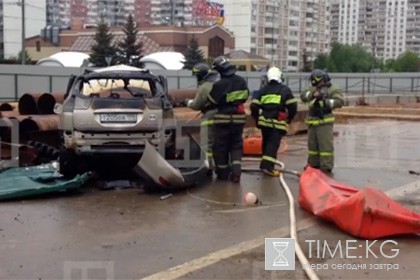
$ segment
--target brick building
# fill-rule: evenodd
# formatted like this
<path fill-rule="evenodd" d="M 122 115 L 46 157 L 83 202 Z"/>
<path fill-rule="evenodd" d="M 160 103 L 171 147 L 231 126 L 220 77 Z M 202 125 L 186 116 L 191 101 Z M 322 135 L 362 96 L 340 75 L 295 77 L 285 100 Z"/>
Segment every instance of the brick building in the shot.
<path fill-rule="evenodd" d="M 210 27 L 188 27 L 166 26 L 154 26 L 141 28 L 137 38 L 143 42 L 143 55 L 147 55 L 151 53 L 165 51 L 172 51 L 185 53 L 190 41 L 194 37 L 198 41 L 199 47 L 203 52 L 206 57 L 215 57 L 229 52 L 235 48 L 235 40 L 233 34 L 223 27 L 219 25 L 214 25 Z M 37 36 L 26 39 L 26 46 L 29 56 L 34 60 L 38 60 L 63 51 L 76 51 L 89 54 L 94 41 L 95 29 L 81 29 L 77 30 L 60 30 L 58 41 L 53 44 L 50 39 Z M 114 43 L 124 38 L 124 34 L 121 28 L 115 27 L 110 29 L 114 36 Z"/>

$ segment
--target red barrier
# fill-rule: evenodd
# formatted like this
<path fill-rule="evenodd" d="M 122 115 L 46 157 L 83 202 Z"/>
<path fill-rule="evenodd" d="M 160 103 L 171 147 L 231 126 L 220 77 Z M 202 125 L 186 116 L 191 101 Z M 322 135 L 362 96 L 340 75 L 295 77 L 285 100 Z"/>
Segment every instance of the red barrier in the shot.
<path fill-rule="evenodd" d="M 330 178 L 324 174 L 319 170 L 308 167 L 302 174 L 300 178 L 299 203 L 301 207 L 320 217 L 333 222 L 341 229 L 356 237 L 368 239 L 375 239 L 393 235 L 404 234 L 411 234 L 420 233 L 420 214 L 410 210 L 402 206 L 390 198 L 382 191 L 369 187 L 360 190 Z"/>

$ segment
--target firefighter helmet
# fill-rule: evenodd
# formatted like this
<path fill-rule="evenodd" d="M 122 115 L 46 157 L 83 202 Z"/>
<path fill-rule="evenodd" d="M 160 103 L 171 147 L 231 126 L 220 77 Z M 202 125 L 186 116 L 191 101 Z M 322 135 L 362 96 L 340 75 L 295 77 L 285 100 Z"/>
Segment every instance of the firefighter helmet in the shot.
<path fill-rule="evenodd" d="M 315 87 L 316 86 L 322 81 L 326 82 L 325 83 L 330 81 L 331 79 L 327 72 L 324 71 L 319 69 L 316 69 L 311 73 L 310 78 L 311 85 Z"/>
<path fill-rule="evenodd" d="M 222 75 L 227 76 L 234 74 L 236 71 L 236 66 L 230 63 L 230 61 L 224 56 L 218 56 L 220 57 L 216 57 L 213 62 L 212 67 L 214 69 Z"/>
<path fill-rule="evenodd" d="M 200 81 L 204 79 L 204 78 L 210 74 L 210 68 L 207 64 L 203 63 L 199 63 L 195 65 L 194 65 L 192 69 L 192 74 L 196 76 L 198 81 Z"/>
<path fill-rule="evenodd" d="M 272 67 L 268 70 L 267 74 L 267 78 L 269 82 L 271 81 L 275 81 L 279 83 L 282 83 L 282 73 L 280 69 L 276 67 Z"/>

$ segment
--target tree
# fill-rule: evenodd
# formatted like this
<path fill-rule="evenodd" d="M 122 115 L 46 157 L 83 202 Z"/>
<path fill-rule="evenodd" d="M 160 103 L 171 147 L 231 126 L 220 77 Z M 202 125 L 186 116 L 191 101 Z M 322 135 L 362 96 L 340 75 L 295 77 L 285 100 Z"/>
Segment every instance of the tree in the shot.
<path fill-rule="evenodd" d="M 111 58 L 110 65 L 114 65 L 117 59 L 116 55 L 117 51 L 116 47 L 112 45 L 112 43 L 114 36 L 109 30 L 108 24 L 104 20 L 104 18 L 101 18 L 97 26 L 96 31 L 94 38 L 95 43 L 91 46 L 91 52 L 89 60 L 95 67 L 104 67 L 108 66 L 108 62 L 107 62 L 106 58 Z"/>
<path fill-rule="evenodd" d="M 415 72 L 420 71 L 420 66 L 419 68 L 420 62 L 420 58 L 416 53 L 408 51 L 407 51 L 402 54 L 394 61 L 393 65 L 393 69 L 397 72 Z"/>
<path fill-rule="evenodd" d="M 137 42 L 137 37 L 138 31 L 132 15 L 130 14 L 124 27 L 123 31 L 125 35 L 125 39 L 118 43 L 118 56 L 119 54 L 118 62 L 123 64 L 130 65 L 138 67 L 143 67 L 142 63 L 139 60 L 142 58 L 143 44 L 141 41 Z"/>
<path fill-rule="evenodd" d="M 314 68 L 317 69 L 327 69 L 328 67 L 329 60 L 329 56 L 326 54 L 318 54 L 314 62 Z"/>
<path fill-rule="evenodd" d="M 317 68 L 325 69 L 330 72 L 370 72 L 375 66 L 373 62 L 375 60 L 373 56 L 365 49 L 360 45 L 345 45 L 337 43 L 333 43 L 332 48 L 330 54 L 326 57 L 318 56 L 315 64 Z"/>
<path fill-rule="evenodd" d="M 22 58 L 22 51 L 19 51 L 18 56 L 16 57 L 10 57 L 7 59 L 1 59 L 0 62 L 2 64 L 21 64 Z M 29 54 L 27 50 L 25 50 L 25 64 L 35 64 L 35 61 L 32 61 L 32 59 Z"/>
<path fill-rule="evenodd" d="M 187 69 L 191 70 L 195 64 L 199 63 L 203 63 L 205 61 L 203 52 L 199 48 L 198 42 L 197 41 L 194 36 L 193 36 L 189 43 L 186 54 L 185 55 L 185 60 L 183 69 Z"/>

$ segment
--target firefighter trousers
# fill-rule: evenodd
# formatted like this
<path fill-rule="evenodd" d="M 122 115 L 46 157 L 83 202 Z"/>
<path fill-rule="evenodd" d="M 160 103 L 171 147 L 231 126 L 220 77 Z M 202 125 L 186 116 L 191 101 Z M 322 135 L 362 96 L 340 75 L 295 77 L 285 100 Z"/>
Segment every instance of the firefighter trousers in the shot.
<path fill-rule="evenodd" d="M 277 129 L 275 128 L 263 127 L 261 128 L 262 136 L 262 159 L 260 165 L 260 169 L 264 169 L 270 171 L 274 170 L 275 163 L 277 159 L 277 154 L 280 144 L 282 137 L 287 133 L 283 130 Z"/>
<path fill-rule="evenodd" d="M 218 179 L 223 180 L 229 179 L 229 175 L 240 177 L 241 173 L 241 162 L 243 150 L 243 137 L 242 139 L 244 124 L 232 123 L 216 123 L 214 126 L 214 134 L 213 157 L 215 162 L 216 172 Z"/>
<path fill-rule="evenodd" d="M 333 170 L 334 164 L 334 155 L 333 132 L 333 123 L 327 123 L 329 124 L 313 125 L 308 125 L 308 163 L 311 167 L 320 169 L 329 172 Z"/>
<path fill-rule="evenodd" d="M 206 155 L 207 158 L 209 162 L 209 166 L 211 170 L 214 170 L 213 148 L 214 142 L 214 125 L 212 120 L 203 120 L 201 124 L 201 129 L 200 131 L 202 139 L 206 139 L 202 146 L 205 151 Z"/>

